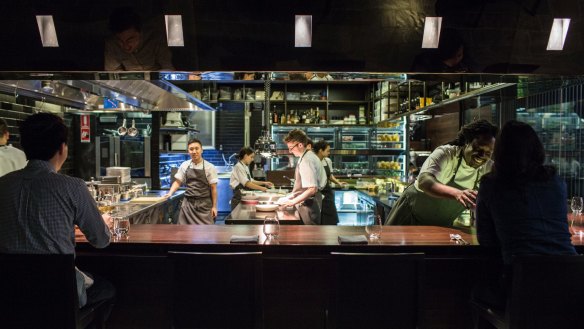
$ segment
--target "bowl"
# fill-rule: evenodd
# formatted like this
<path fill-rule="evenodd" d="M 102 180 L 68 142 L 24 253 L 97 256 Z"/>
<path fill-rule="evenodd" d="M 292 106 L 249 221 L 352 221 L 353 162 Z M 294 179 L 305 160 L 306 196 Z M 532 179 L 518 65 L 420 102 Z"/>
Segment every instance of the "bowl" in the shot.
<path fill-rule="evenodd" d="M 249 195 L 242 195 L 241 200 L 246 201 L 254 200 L 258 200 L 258 196 L 256 195 L 251 194 Z"/>
<path fill-rule="evenodd" d="M 241 202 L 242 204 L 251 205 L 257 205 L 259 201 L 257 199 L 253 200 L 243 200 L 243 198 Z"/>
<path fill-rule="evenodd" d="M 278 210 L 279 205 L 275 204 L 257 204 L 256 207 L 256 211 L 261 211 L 266 212 L 275 211 L 277 208 Z"/>

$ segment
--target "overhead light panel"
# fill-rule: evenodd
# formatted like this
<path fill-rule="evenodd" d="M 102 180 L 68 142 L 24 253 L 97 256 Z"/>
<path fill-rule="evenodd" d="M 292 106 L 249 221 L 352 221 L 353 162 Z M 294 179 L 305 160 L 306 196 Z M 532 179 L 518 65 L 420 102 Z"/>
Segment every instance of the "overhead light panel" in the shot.
<path fill-rule="evenodd" d="M 53 16 L 51 15 L 36 15 L 37 23 L 43 47 L 59 47 Z"/>
<path fill-rule="evenodd" d="M 182 15 L 165 15 L 165 19 L 167 36 L 167 42 L 169 47 L 184 47 L 184 41 L 182 19 Z"/>
<path fill-rule="evenodd" d="M 312 15 L 295 15 L 295 47 L 311 47 L 312 43 Z"/>
<path fill-rule="evenodd" d="M 563 50 L 563 48 L 569 27 L 571 19 L 567 18 L 555 18 L 551 29 L 547 47 L 546 50 Z"/>
<path fill-rule="evenodd" d="M 426 17 L 425 20 L 423 37 L 422 48 L 438 48 L 440 36 L 442 17 Z"/>

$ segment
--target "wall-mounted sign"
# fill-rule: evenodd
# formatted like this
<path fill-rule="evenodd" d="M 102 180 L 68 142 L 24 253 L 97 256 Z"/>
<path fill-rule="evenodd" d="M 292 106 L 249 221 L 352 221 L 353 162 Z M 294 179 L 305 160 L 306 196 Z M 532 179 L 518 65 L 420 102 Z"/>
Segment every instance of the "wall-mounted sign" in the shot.
<path fill-rule="evenodd" d="M 90 116 L 88 115 L 81 115 L 80 120 L 80 141 L 83 143 L 89 143 L 90 141 L 90 130 L 91 132 L 90 125 Z"/>

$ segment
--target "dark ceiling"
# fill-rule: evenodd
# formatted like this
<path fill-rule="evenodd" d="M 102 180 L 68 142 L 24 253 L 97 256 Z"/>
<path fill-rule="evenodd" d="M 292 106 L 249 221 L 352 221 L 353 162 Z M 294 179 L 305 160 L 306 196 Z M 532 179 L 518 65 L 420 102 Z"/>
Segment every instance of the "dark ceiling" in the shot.
<path fill-rule="evenodd" d="M 582 37 L 584 0 L 369 0 L 301 0 L 293 1 L 261 0 L 184 0 L 106 1 L 25 0 L 13 2 L 0 13 L 0 40 L 2 47 L 0 70 L 68 70 L 94 71 L 103 69 L 103 41 L 107 34 L 107 18 L 114 7 L 132 5 L 149 25 L 164 29 L 163 14 L 182 14 L 185 31 L 185 48 L 172 48 L 174 64 L 178 70 L 254 70 L 279 70 L 403 72 L 410 71 L 414 57 L 422 52 L 421 45 L 424 17 L 429 16 L 443 16 L 443 30 L 455 31 L 465 42 L 465 61 L 471 72 L 575 74 L 584 74 Z M 294 48 L 293 23 L 295 14 L 313 14 L 313 48 Z M 60 48 L 42 48 L 34 14 L 54 14 Z M 553 17 L 572 19 L 564 51 L 545 51 Z"/>

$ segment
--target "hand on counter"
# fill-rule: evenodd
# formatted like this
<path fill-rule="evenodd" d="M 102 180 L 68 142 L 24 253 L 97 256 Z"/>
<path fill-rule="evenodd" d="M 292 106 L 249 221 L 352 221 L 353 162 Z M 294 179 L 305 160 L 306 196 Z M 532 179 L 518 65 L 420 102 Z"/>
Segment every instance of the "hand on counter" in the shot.
<path fill-rule="evenodd" d="M 166 194 L 162 196 L 164 199 L 167 199 L 171 197 L 173 195 L 169 193 Z"/>
<path fill-rule="evenodd" d="M 108 229 L 112 230 L 113 228 L 113 220 L 109 213 L 104 213 L 103 215 L 102 213 L 102 218 L 104 221 L 104 222 L 108 228 Z"/>

